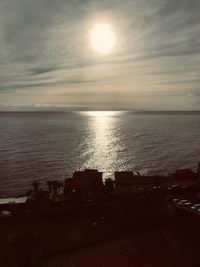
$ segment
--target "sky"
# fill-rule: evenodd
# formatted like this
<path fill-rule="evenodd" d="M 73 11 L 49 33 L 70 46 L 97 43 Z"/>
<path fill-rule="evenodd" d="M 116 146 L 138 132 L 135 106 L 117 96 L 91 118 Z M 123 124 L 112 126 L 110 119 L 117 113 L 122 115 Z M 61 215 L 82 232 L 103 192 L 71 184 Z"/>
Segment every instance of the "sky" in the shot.
<path fill-rule="evenodd" d="M 0 0 L 0 110 L 10 110 L 31 108 L 36 109 L 56 108 L 97 109 L 176 110 L 200 110 L 200 0 L 70 0 Z M 116 38 L 116 43 L 111 52 L 103 55 L 93 49 L 90 39 L 92 29 L 99 23 L 105 23 L 111 26 Z"/>

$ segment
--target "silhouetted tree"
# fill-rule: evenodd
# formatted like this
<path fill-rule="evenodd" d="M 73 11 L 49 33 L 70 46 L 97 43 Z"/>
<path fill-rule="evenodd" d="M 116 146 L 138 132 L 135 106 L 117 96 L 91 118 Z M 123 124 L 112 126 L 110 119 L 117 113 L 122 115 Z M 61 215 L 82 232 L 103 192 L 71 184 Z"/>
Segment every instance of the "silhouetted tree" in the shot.
<path fill-rule="evenodd" d="M 32 184 L 34 192 L 37 193 L 38 191 L 38 190 L 40 183 L 38 181 L 34 181 Z"/>
<path fill-rule="evenodd" d="M 63 183 L 56 180 L 55 180 L 51 182 L 51 184 L 53 188 L 55 195 L 57 193 L 58 187 L 59 189 L 62 185 L 63 187 Z"/>
<path fill-rule="evenodd" d="M 108 194 L 112 191 L 114 190 L 113 180 L 109 178 L 105 180 L 105 183 L 104 188 L 106 193 Z"/>
<path fill-rule="evenodd" d="M 52 186 L 52 182 L 51 181 L 47 181 L 47 183 L 46 183 L 48 187 L 49 193 L 51 193 Z"/>

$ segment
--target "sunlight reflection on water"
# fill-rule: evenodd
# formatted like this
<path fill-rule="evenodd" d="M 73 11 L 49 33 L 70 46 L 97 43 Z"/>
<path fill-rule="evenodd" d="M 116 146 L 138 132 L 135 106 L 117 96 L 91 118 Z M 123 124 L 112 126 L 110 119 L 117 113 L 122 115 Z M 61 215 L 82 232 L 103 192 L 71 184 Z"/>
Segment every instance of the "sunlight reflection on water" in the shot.
<path fill-rule="evenodd" d="M 117 155 L 117 151 L 120 151 L 120 141 L 117 136 L 116 133 L 118 118 L 118 116 L 122 114 L 122 112 L 116 111 L 88 111 L 82 113 L 83 115 L 90 116 L 90 121 L 89 125 L 93 138 L 91 136 L 89 137 L 90 149 L 91 153 L 89 158 L 85 165 L 86 168 L 96 168 L 102 171 L 106 171 L 105 176 L 110 176 L 109 174 L 116 169 Z M 110 170 L 110 173 L 107 171 Z"/>

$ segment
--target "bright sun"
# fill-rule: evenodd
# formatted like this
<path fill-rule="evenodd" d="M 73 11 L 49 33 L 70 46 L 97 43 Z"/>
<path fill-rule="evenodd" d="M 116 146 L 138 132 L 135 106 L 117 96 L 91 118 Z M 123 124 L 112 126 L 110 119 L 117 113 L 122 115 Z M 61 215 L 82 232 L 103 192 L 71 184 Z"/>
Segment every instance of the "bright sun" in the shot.
<path fill-rule="evenodd" d="M 91 32 L 91 41 L 93 48 L 97 51 L 102 54 L 105 54 L 111 51 L 114 46 L 116 42 L 116 37 L 112 29 L 111 25 L 104 23 L 99 23 L 95 25 Z"/>

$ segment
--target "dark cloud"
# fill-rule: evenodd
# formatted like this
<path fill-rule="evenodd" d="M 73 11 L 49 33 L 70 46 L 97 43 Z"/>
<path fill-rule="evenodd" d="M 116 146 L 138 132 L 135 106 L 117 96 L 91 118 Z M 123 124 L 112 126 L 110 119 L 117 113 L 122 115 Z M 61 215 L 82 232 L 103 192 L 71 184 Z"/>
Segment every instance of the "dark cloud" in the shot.
<path fill-rule="evenodd" d="M 51 72 L 55 70 L 57 70 L 57 68 L 55 67 L 36 67 L 31 69 L 30 70 L 31 74 L 34 75 L 40 75 L 45 74 Z"/>

